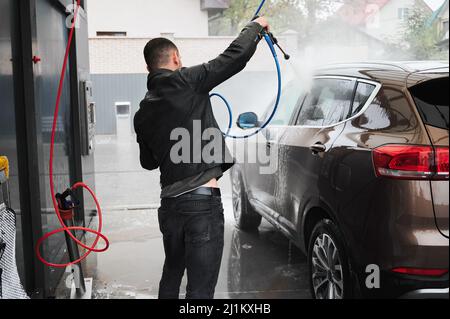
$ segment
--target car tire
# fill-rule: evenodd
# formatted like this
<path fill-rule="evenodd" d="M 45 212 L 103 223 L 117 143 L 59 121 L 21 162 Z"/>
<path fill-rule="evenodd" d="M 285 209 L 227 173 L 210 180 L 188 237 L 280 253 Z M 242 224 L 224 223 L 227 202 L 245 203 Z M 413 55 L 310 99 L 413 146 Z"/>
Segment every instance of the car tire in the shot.
<path fill-rule="evenodd" d="M 252 207 L 248 200 L 244 185 L 240 173 L 234 168 L 231 173 L 232 175 L 232 197 L 234 217 L 235 217 L 237 227 L 242 230 L 247 231 L 253 231 L 257 230 L 260 225 L 262 220 L 262 216 L 255 212 Z"/>
<path fill-rule="evenodd" d="M 343 242 L 343 237 L 335 224 L 331 220 L 325 219 L 319 222 L 313 230 L 309 240 L 308 255 L 308 260 L 310 287 L 313 298 L 318 299 L 351 299 L 353 287 L 350 271 L 349 263 Z M 334 256 L 334 258 L 329 258 L 329 256 Z"/>

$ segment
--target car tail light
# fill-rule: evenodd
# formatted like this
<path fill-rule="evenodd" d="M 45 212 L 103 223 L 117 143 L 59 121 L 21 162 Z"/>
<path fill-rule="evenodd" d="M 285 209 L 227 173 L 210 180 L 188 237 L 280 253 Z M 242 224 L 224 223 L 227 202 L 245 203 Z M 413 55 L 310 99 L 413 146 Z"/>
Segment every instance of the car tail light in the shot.
<path fill-rule="evenodd" d="M 410 145 L 384 145 L 373 150 L 373 159 L 376 175 L 386 177 L 398 179 L 413 179 L 417 180 L 426 179 L 430 179 L 445 180 L 449 178 L 449 148 L 447 147 L 418 146 Z"/>
<path fill-rule="evenodd" d="M 449 148 L 447 147 L 437 147 L 436 150 L 436 171 L 437 175 L 443 177 L 441 178 L 448 179 L 449 177 Z"/>
<path fill-rule="evenodd" d="M 396 268 L 392 269 L 392 272 L 400 274 L 412 275 L 419 276 L 440 277 L 448 273 L 448 269 L 424 269 L 416 268 L 398 267 L 400 268 Z"/>

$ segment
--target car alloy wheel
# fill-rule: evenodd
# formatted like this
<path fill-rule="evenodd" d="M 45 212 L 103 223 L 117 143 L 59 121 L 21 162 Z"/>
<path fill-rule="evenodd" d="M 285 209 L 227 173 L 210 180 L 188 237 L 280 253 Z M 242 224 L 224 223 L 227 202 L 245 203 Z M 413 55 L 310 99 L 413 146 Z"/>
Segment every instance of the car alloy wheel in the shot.
<path fill-rule="evenodd" d="M 312 280 L 314 292 L 317 299 L 343 299 L 344 295 L 344 280 L 343 269 L 339 251 L 335 243 L 328 234 L 321 234 L 315 239 L 312 255 Z"/>

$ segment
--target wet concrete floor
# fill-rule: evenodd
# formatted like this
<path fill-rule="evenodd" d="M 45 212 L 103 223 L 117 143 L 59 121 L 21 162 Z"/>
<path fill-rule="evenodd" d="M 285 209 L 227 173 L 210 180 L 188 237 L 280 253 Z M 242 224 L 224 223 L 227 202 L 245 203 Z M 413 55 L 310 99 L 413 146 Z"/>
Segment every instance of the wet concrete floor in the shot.
<path fill-rule="evenodd" d="M 122 140 L 112 137 L 101 137 L 97 139 L 96 160 L 96 190 L 105 208 L 104 215 L 104 232 L 111 241 L 110 249 L 104 253 L 91 255 L 84 265 L 86 276 L 94 279 L 93 297 L 100 299 L 110 298 L 149 299 L 157 298 L 158 287 L 164 261 L 162 238 L 157 221 L 157 210 L 160 192 L 158 172 L 145 172 L 139 167 L 138 154 L 133 138 Z M 225 175 L 220 183 L 222 188 L 225 213 L 225 245 L 220 275 L 215 297 L 224 299 L 255 298 L 266 298 L 270 299 L 283 298 L 310 298 L 306 260 L 305 256 L 268 222 L 263 221 L 258 233 L 246 233 L 235 228 L 231 199 L 229 176 Z M 57 298 L 66 298 L 69 293 L 62 280 Z M 184 278 L 180 298 L 184 297 L 186 278 Z"/>

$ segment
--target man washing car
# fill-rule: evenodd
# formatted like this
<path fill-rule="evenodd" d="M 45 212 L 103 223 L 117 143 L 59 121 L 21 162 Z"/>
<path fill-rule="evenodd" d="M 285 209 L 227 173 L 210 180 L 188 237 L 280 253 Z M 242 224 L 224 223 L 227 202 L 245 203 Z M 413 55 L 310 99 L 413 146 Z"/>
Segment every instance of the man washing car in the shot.
<path fill-rule="evenodd" d="M 166 258 L 159 290 L 159 299 L 178 299 L 181 281 L 186 269 L 188 279 L 186 299 L 213 299 L 219 273 L 224 241 L 224 224 L 223 209 L 218 180 L 233 164 L 221 134 L 220 139 L 221 151 L 221 160 L 207 161 L 198 157 L 192 146 L 195 141 L 201 140 L 202 148 L 212 141 L 203 139 L 194 132 L 196 123 L 200 123 L 202 131 L 219 128 L 213 114 L 209 96 L 211 90 L 242 70 L 254 54 L 264 29 L 269 30 L 269 25 L 265 17 L 260 17 L 247 25 L 237 38 L 221 55 L 208 63 L 188 68 L 183 68 L 178 48 L 169 40 L 161 38 L 150 40 L 143 51 L 149 72 L 147 87 L 148 91 L 134 119 L 134 124 L 140 149 L 141 165 L 148 170 L 161 169 L 161 206 L 158 213 L 160 228 L 163 235 Z M 189 132 L 191 138 L 190 161 L 180 163 L 171 159 L 171 149 L 177 142 L 171 135 L 176 128 L 181 128 Z"/>

